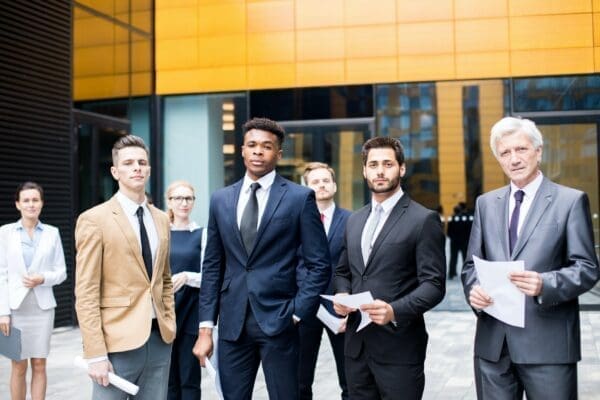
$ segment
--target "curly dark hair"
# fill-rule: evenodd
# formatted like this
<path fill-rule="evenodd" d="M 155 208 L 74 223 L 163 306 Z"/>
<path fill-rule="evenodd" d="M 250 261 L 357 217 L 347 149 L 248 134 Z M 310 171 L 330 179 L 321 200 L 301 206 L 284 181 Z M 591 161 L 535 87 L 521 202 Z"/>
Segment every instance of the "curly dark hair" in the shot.
<path fill-rule="evenodd" d="M 269 132 L 277 136 L 278 142 L 280 149 L 284 140 L 285 132 L 284 128 L 274 121 L 267 118 L 252 118 L 243 125 L 244 134 L 253 129 L 261 130 Z"/>

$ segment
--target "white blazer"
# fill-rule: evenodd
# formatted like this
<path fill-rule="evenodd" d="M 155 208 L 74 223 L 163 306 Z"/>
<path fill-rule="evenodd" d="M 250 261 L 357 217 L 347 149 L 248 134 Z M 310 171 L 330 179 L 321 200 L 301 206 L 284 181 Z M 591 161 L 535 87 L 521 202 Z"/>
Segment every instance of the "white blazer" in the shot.
<path fill-rule="evenodd" d="M 59 230 L 55 227 L 44 223 L 41 236 L 29 269 L 26 268 L 22 252 L 21 235 L 17 222 L 0 226 L 0 315 L 11 315 L 11 310 L 18 309 L 30 289 L 23 286 L 22 279 L 25 274 L 39 273 L 44 277 L 44 283 L 33 288 L 39 307 L 45 310 L 57 307 L 53 292 L 52 287 L 61 283 L 66 279 L 66 265 Z"/>

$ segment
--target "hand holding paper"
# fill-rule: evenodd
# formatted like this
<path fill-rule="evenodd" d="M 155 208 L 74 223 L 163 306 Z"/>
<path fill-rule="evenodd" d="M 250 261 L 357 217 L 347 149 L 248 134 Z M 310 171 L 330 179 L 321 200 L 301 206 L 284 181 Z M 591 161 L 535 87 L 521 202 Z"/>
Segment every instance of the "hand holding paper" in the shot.
<path fill-rule="evenodd" d="M 139 390 L 138 386 L 120 377 L 109 371 L 108 376 L 109 383 L 113 385 L 123 391 L 127 393 L 132 395 L 136 395 Z M 88 370 L 88 364 L 81 356 L 77 356 L 74 360 L 74 365 L 77 366 L 86 371 Z"/>
<path fill-rule="evenodd" d="M 359 309 L 363 305 L 372 303 L 374 300 L 370 291 L 367 291 L 356 294 L 348 295 L 337 294 L 333 296 L 331 295 L 321 295 L 322 297 L 335 303 L 338 303 L 350 308 Z M 357 329 L 357 333 L 359 331 L 372 322 L 368 312 L 359 310 L 361 315 L 361 321 Z"/>

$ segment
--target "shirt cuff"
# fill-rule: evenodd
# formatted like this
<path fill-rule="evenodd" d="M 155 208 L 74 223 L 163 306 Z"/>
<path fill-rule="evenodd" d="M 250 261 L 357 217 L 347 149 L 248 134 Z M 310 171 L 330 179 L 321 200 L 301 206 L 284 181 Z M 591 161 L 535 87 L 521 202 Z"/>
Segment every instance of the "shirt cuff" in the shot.
<path fill-rule="evenodd" d="M 199 328 L 214 328 L 214 323 L 211 321 L 201 321 L 199 324 Z"/>
<path fill-rule="evenodd" d="M 295 323 L 297 323 L 301 321 L 301 318 L 294 314 L 292 315 L 294 316 L 292 316 Z"/>
<path fill-rule="evenodd" d="M 106 356 L 98 356 L 100 357 L 89 358 L 91 359 L 86 359 L 87 363 L 90 364 L 99 362 L 108 360 L 108 357 Z"/>
<path fill-rule="evenodd" d="M 185 273 L 187 278 L 186 283 L 186 285 L 192 287 L 196 288 L 200 288 L 201 282 L 201 278 L 202 274 L 199 272 L 184 271 L 183 273 Z"/>

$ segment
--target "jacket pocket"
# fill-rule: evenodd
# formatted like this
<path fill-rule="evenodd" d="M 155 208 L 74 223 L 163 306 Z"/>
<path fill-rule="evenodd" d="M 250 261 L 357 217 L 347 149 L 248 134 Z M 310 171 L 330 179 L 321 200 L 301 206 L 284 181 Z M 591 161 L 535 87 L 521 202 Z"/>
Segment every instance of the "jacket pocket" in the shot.
<path fill-rule="evenodd" d="M 128 296 L 122 296 L 118 297 L 102 297 L 100 301 L 100 307 L 102 308 L 119 307 L 128 307 L 131 303 L 130 297 Z"/>

